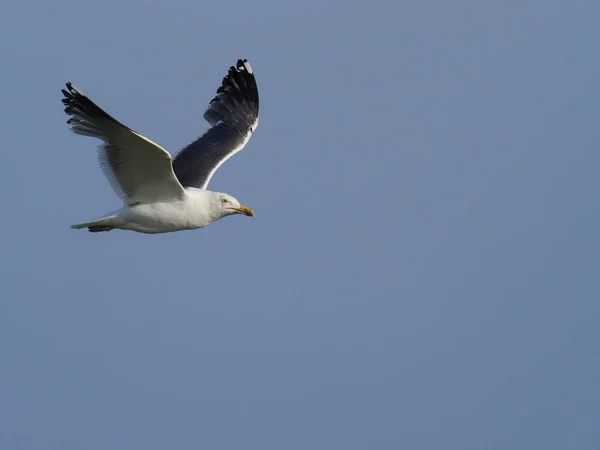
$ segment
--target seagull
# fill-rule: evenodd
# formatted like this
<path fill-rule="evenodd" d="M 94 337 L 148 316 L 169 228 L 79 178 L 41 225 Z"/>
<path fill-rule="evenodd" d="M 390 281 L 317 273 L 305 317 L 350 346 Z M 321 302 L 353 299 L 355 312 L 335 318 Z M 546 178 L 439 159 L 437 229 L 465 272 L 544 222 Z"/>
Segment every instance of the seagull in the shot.
<path fill-rule="evenodd" d="M 67 122 L 75 134 L 94 137 L 103 141 L 98 150 L 99 164 L 114 191 L 124 203 L 122 207 L 96 220 L 72 225 L 73 229 L 87 229 L 91 232 L 102 232 L 117 229 L 150 234 L 165 233 L 202 228 L 224 217 L 236 214 L 254 217 L 254 212 L 231 195 L 207 190 L 208 183 L 218 168 L 228 159 L 244 147 L 258 126 L 259 110 L 259 99 L 257 85 L 250 63 L 245 59 L 239 59 L 235 67 L 231 66 L 204 113 L 203 117 L 211 126 L 204 134 L 181 150 L 172 158 L 168 151 L 152 141 L 122 124 L 98 106 L 70 82 L 66 83 L 66 89 L 62 90 L 65 113 L 70 117 Z"/>

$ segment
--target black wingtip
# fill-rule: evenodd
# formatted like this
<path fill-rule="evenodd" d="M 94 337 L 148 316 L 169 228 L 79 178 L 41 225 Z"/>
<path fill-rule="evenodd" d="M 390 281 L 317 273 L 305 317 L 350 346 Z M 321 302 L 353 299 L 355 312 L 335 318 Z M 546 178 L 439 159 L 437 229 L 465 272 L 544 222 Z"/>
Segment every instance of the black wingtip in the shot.
<path fill-rule="evenodd" d="M 71 105 L 79 97 L 84 95 L 74 87 L 71 82 L 65 83 L 66 89 L 60 89 L 63 96 L 62 101 L 63 105 Z"/>
<path fill-rule="evenodd" d="M 97 105 L 71 82 L 69 81 L 65 83 L 66 89 L 62 89 L 61 91 L 64 97 L 61 100 L 65 107 L 64 112 L 68 115 L 79 115 L 83 114 L 96 120 L 106 120 L 127 128 L 107 113 Z"/>
<path fill-rule="evenodd" d="M 66 85 L 68 92 L 71 96 L 75 96 L 86 97 L 77 87 L 72 84 L 72 82 L 67 82 Z"/>
<path fill-rule="evenodd" d="M 213 126 L 220 121 L 228 122 L 232 124 L 241 123 L 251 117 L 258 118 L 259 102 L 258 90 L 254 74 L 251 66 L 247 59 L 237 59 L 236 66 L 230 66 L 220 85 L 216 91 L 216 95 L 209 102 L 208 108 L 204 114 L 204 118 Z"/>
<path fill-rule="evenodd" d="M 73 94 L 72 82 L 66 82 L 65 85 L 67 90 L 63 89 L 60 91 L 66 96 L 69 94 Z"/>
<path fill-rule="evenodd" d="M 233 67 L 230 68 L 236 70 L 239 72 L 246 72 L 252 75 L 253 71 L 251 66 L 247 59 L 238 59 L 235 68 Z"/>

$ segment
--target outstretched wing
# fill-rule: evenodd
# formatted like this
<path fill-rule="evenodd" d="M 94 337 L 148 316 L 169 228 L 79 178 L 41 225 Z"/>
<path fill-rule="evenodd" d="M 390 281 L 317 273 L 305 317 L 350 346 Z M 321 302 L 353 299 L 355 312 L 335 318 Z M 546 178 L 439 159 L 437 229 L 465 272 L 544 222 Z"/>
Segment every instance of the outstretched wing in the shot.
<path fill-rule="evenodd" d="M 98 151 L 100 165 L 117 195 L 127 204 L 146 203 L 181 198 L 186 192 L 177 179 L 173 170 L 170 154 L 160 146 L 122 124 L 105 112 L 72 84 L 66 83 L 67 90 L 62 90 L 64 97 L 62 101 L 65 106 L 65 113 L 71 116 L 67 122 L 75 134 L 95 137 L 103 141 Z"/>
<path fill-rule="evenodd" d="M 178 179 L 185 188 L 190 186 L 205 189 L 214 173 L 225 161 L 244 147 L 247 143 L 258 124 L 259 108 L 259 99 L 256 81 L 251 66 L 246 59 L 237 61 L 236 67 L 231 67 L 226 75 L 204 114 L 204 119 L 213 126 L 199 138 L 177 153 L 173 160 L 173 168 Z"/>

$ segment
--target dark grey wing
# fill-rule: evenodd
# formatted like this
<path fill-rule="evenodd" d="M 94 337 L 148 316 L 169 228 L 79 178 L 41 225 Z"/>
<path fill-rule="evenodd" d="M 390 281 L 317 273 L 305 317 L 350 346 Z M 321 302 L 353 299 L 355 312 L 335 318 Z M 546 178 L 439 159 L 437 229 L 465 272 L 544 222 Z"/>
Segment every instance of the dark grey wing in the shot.
<path fill-rule="evenodd" d="M 251 66 L 246 59 L 237 61 L 236 67 L 231 66 L 204 114 L 204 119 L 213 126 L 199 138 L 177 153 L 173 159 L 173 169 L 181 185 L 185 187 L 194 187 L 205 189 L 215 171 L 228 159 L 243 148 L 247 143 L 258 124 L 259 108 L 259 99 L 256 81 Z"/>

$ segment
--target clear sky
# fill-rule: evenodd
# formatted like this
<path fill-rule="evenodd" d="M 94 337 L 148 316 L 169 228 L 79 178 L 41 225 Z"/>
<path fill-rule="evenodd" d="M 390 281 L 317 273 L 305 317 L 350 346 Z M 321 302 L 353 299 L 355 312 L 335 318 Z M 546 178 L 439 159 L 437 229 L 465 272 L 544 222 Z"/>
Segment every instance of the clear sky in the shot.
<path fill-rule="evenodd" d="M 270 0 L 214 2 L 170 0 L 37 1 L 7 2 L 0 16 L 2 190 L 2 232 L 0 236 L 0 448 L 8 450 L 132 450 L 139 449 L 374 450 L 597 450 L 600 446 L 600 290 L 598 278 L 600 214 L 598 203 L 600 158 L 600 4 L 597 0 L 433 1 Z M 229 217 L 198 231 L 153 236 L 117 231 L 95 234 L 69 229 L 70 224 L 94 218 L 121 206 L 96 164 L 96 141 L 69 133 L 59 91 L 69 79 L 120 121 L 174 152 L 207 129 L 201 115 L 230 65 L 244 56 L 252 62 L 260 90 L 261 123 L 247 147 L 218 170 L 209 188 L 228 192 L 256 211 L 256 218 Z"/>

